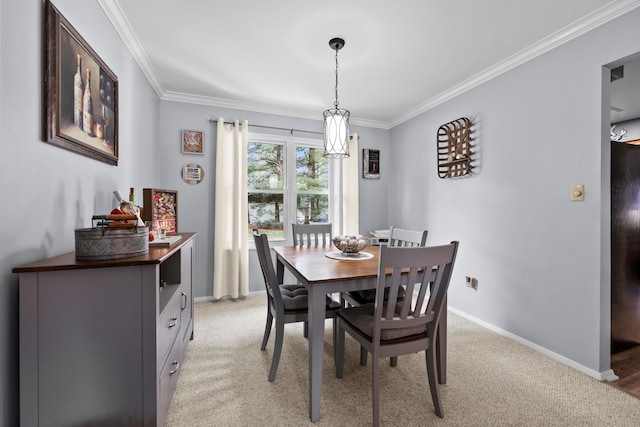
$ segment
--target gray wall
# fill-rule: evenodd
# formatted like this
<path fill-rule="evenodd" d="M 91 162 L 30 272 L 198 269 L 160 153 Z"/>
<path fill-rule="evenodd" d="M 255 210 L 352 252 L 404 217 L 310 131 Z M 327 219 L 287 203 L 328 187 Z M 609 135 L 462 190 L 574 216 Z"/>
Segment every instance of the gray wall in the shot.
<path fill-rule="evenodd" d="M 352 126 L 360 135 L 360 147 L 382 150 L 381 180 L 361 180 L 361 232 L 391 225 L 429 229 L 431 244 L 459 238 L 461 245 L 450 294 L 450 305 L 596 372 L 608 369 L 609 282 L 607 92 L 603 96 L 601 66 L 640 51 L 640 11 L 636 10 L 414 119 L 389 131 Z M 73 229 L 89 226 L 91 215 L 108 211 L 114 204 L 111 192 L 135 187 L 140 197 L 143 186 L 179 189 L 179 229 L 198 232 L 195 280 L 197 297 L 211 296 L 213 232 L 212 216 L 215 137 L 209 118 L 248 119 L 250 123 L 319 130 L 320 122 L 169 102 L 160 102 L 95 0 L 58 0 L 54 3 L 118 76 L 120 83 L 120 162 L 117 168 L 40 142 L 42 77 L 41 72 L 42 5 L 40 0 L 0 0 L 0 176 L 6 196 L 1 228 L 0 265 L 2 320 L 0 330 L 0 425 L 16 425 L 18 405 L 17 302 L 17 276 L 10 272 L 14 266 L 73 250 Z M 481 168 L 474 178 L 449 181 L 437 179 L 435 168 L 435 136 L 438 125 L 462 116 L 475 118 Z M 181 155 L 178 136 L 181 129 L 203 129 L 207 143 L 204 156 Z M 205 168 L 205 181 L 193 187 L 182 182 L 179 171 L 185 162 L 196 162 Z M 582 183 L 586 189 L 586 202 L 569 203 L 570 185 Z M 478 292 L 464 286 L 465 274 L 479 278 Z M 261 289 L 254 280 L 251 289 Z"/>
<path fill-rule="evenodd" d="M 90 226 L 92 214 L 109 212 L 114 205 L 112 190 L 127 192 L 130 185 L 139 189 L 154 183 L 157 170 L 153 157 L 157 149 L 159 108 L 160 102 L 96 0 L 56 0 L 55 5 L 119 78 L 119 135 L 120 139 L 119 166 L 115 167 L 42 142 L 41 135 L 43 79 L 42 74 L 42 0 L 0 0 L 0 173 L 4 204 L 0 234 L 3 243 L 0 247 L 0 378 L 0 426 L 18 425 L 18 351 L 17 276 L 10 271 L 15 266 L 74 250 L 74 229 Z"/>
<path fill-rule="evenodd" d="M 159 150 L 159 162 L 162 172 L 156 185 L 162 188 L 178 190 L 179 207 L 178 214 L 180 230 L 197 232 L 194 295 L 198 297 L 210 297 L 213 293 L 213 258 L 214 224 L 213 220 L 215 176 L 216 125 L 208 121 L 222 117 L 227 121 L 248 119 L 250 133 L 290 135 L 289 131 L 281 131 L 254 127 L 250 124 L 322 132 L 322 121 L 303 119 L 175 102 L 165 101 L 160 108 L 160 118 L 159 144 L 165 149 Z M 362 234 L 368 234 L 369 230 L 387 227 L 386 195 L 390 171 L 384 171 L 388 164 L 388 131 L 352 125 L 350 131 L 359 133 L 359 164 L 362 164 L 362 148 L 380 149 L 383 161 L 381 178 L 377 180 L 362 179 L 360 173 L 360 225 Z M 180 133 L 182 129 L 201 130 L 205 132 L 204 155 L 194 155 L 182 154 L 180 148 Z M 185 163 L 197 163 L 204 169 L 205 177 L 203 181 L 195 185 L 186 184 L 181 178 L 180 173 Z M 262 278 L 254 251 L 250 251 L 250 291 L 264 290 Z M 321 136 L 302 133 L 294 133 L 295 137 L 309 138 Z"/>
<path fill-rule="evenodd" d="M 393 129 L 390 134 L 391 174 L 389 197 L 389 221 L 415 225 L 427 221 L 430 244 L 460 240 L 460 249 L 449 294 L 450 306 L 543 349 L 591 374 L 601 373 L 609 369 L 610 269 L 609 194 L 609 108 L 607 75 L 602 66 L 640 51 L 640 9 L 632 12 L 543 55 Z M 475 176 L 463 179 L 445 180 L 438 178 L 436 167 L 436 134 L 438 126 L 463 116 L 472 118 L 475 123 L 476 146 L 480 165 Z M 570 189 L 573 184 L 585 184 L 585 202 L 570 202 Z M 479 284 L 477 292 L 465 286 L 465 276 L 477 277 Z M 413 202 L 413 209 L 395 209 L 408 204 Z"/>

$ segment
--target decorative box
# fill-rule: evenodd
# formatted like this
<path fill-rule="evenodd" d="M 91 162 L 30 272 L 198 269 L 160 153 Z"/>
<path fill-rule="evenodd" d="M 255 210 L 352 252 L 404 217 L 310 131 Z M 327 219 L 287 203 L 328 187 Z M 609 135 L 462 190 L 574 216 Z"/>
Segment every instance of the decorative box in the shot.
<path fill-rule="evenodd" d="M 151 230 L 165 229 L 168 234 L 174 234 L 178 232 L 178 194 L 176 190 L 143 188 L 143 201 L 142 218 L 145 222 L 149 221 Z"/>

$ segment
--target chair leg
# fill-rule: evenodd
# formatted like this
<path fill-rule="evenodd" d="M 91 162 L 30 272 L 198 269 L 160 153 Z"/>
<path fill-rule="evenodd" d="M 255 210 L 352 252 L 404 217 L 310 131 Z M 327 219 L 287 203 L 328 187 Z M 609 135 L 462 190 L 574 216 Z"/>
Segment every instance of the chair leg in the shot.
<path fill-rule="evenodd" d="M 334 329 L 334 362 L 336 370 L 336 378 L 343 378 L 344 354 L 345 336 L 345 332 L 342 328 L 341 321 L 337 316 L 334 320 L 335 324 Z"/>
<path fill-rule="evenodd" d="M 372 357 L 372 394 L 373 416 L 373 427 L 379 427 L 380 423 L 379 406 L 379 365 L 377 357 Z"/>
<path fill-rule="evenodd" d="M 308 338 L 308 321 L 304 321 L 303 330 L 303 336 L 306 338 Z"/>
<path fill-rule="evenodd" d="M 264 335 L 261 347 L 261 350 L 265 350 L 270 335 L 271 327 L 272 329 L 273 316 L 268 306 L 267 308 L 267 318 L 266 322 Z"/>
<path fill-rule="evenodd" d="M 390 358 L 390 366 L 393 367 L 397 367 L 397 356 L 395 356 Z"/>
<path fill-rule="evenodd" d="M 362 345 L 360 348 L 360 365 L 362 366 L 366 366 L 367 362 L 368 352 Z"/>
<path fill-rule="evenodd" d="M 284 322 L 276 320 L 276 335 L 273 355 L 271 367 L 269 375 L 269 382 L 273 382 L 275 379 L 278 367 L 283 343 L 284 329 Z"/>
<path fill-rule="evenodd" d="M 442 406 L 439 389 L 440 383 L 439 385 L 435 351 L 433 346 L 432 346 L 426 350 L 426 363 L 428 379 L 433 403 L 435 412 L 440 418 L 444 418 L 444 414 Z"/>

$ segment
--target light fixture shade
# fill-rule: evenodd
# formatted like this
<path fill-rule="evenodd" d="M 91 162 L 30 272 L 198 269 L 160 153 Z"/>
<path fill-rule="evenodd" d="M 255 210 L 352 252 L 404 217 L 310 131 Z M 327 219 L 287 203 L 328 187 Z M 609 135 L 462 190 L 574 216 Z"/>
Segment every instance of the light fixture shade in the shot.
<path fill-rule="evenodd" d="M 349 132 L 349 119 L 350 113 L 347 109 L 328 109 L 323 113 L 324 119 L 324 156 L 330 158 L 340 158 L 349 157 L 349 146 L 348 142 Z"/>

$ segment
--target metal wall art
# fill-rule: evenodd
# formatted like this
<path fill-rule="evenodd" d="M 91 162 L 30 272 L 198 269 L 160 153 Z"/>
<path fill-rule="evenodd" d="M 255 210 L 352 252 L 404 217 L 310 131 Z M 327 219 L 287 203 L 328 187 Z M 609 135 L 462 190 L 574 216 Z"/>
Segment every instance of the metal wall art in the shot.
<path fill-rule="evenodd" d="M 437 152 L 438 172 L 439 178 L 452 178 L 465 176 L 471 174 L 473 165 L 472 162 L 472 122 L 467 118 L 461 118 L 447 123 L 440 126 L 437 132 Z"/>

